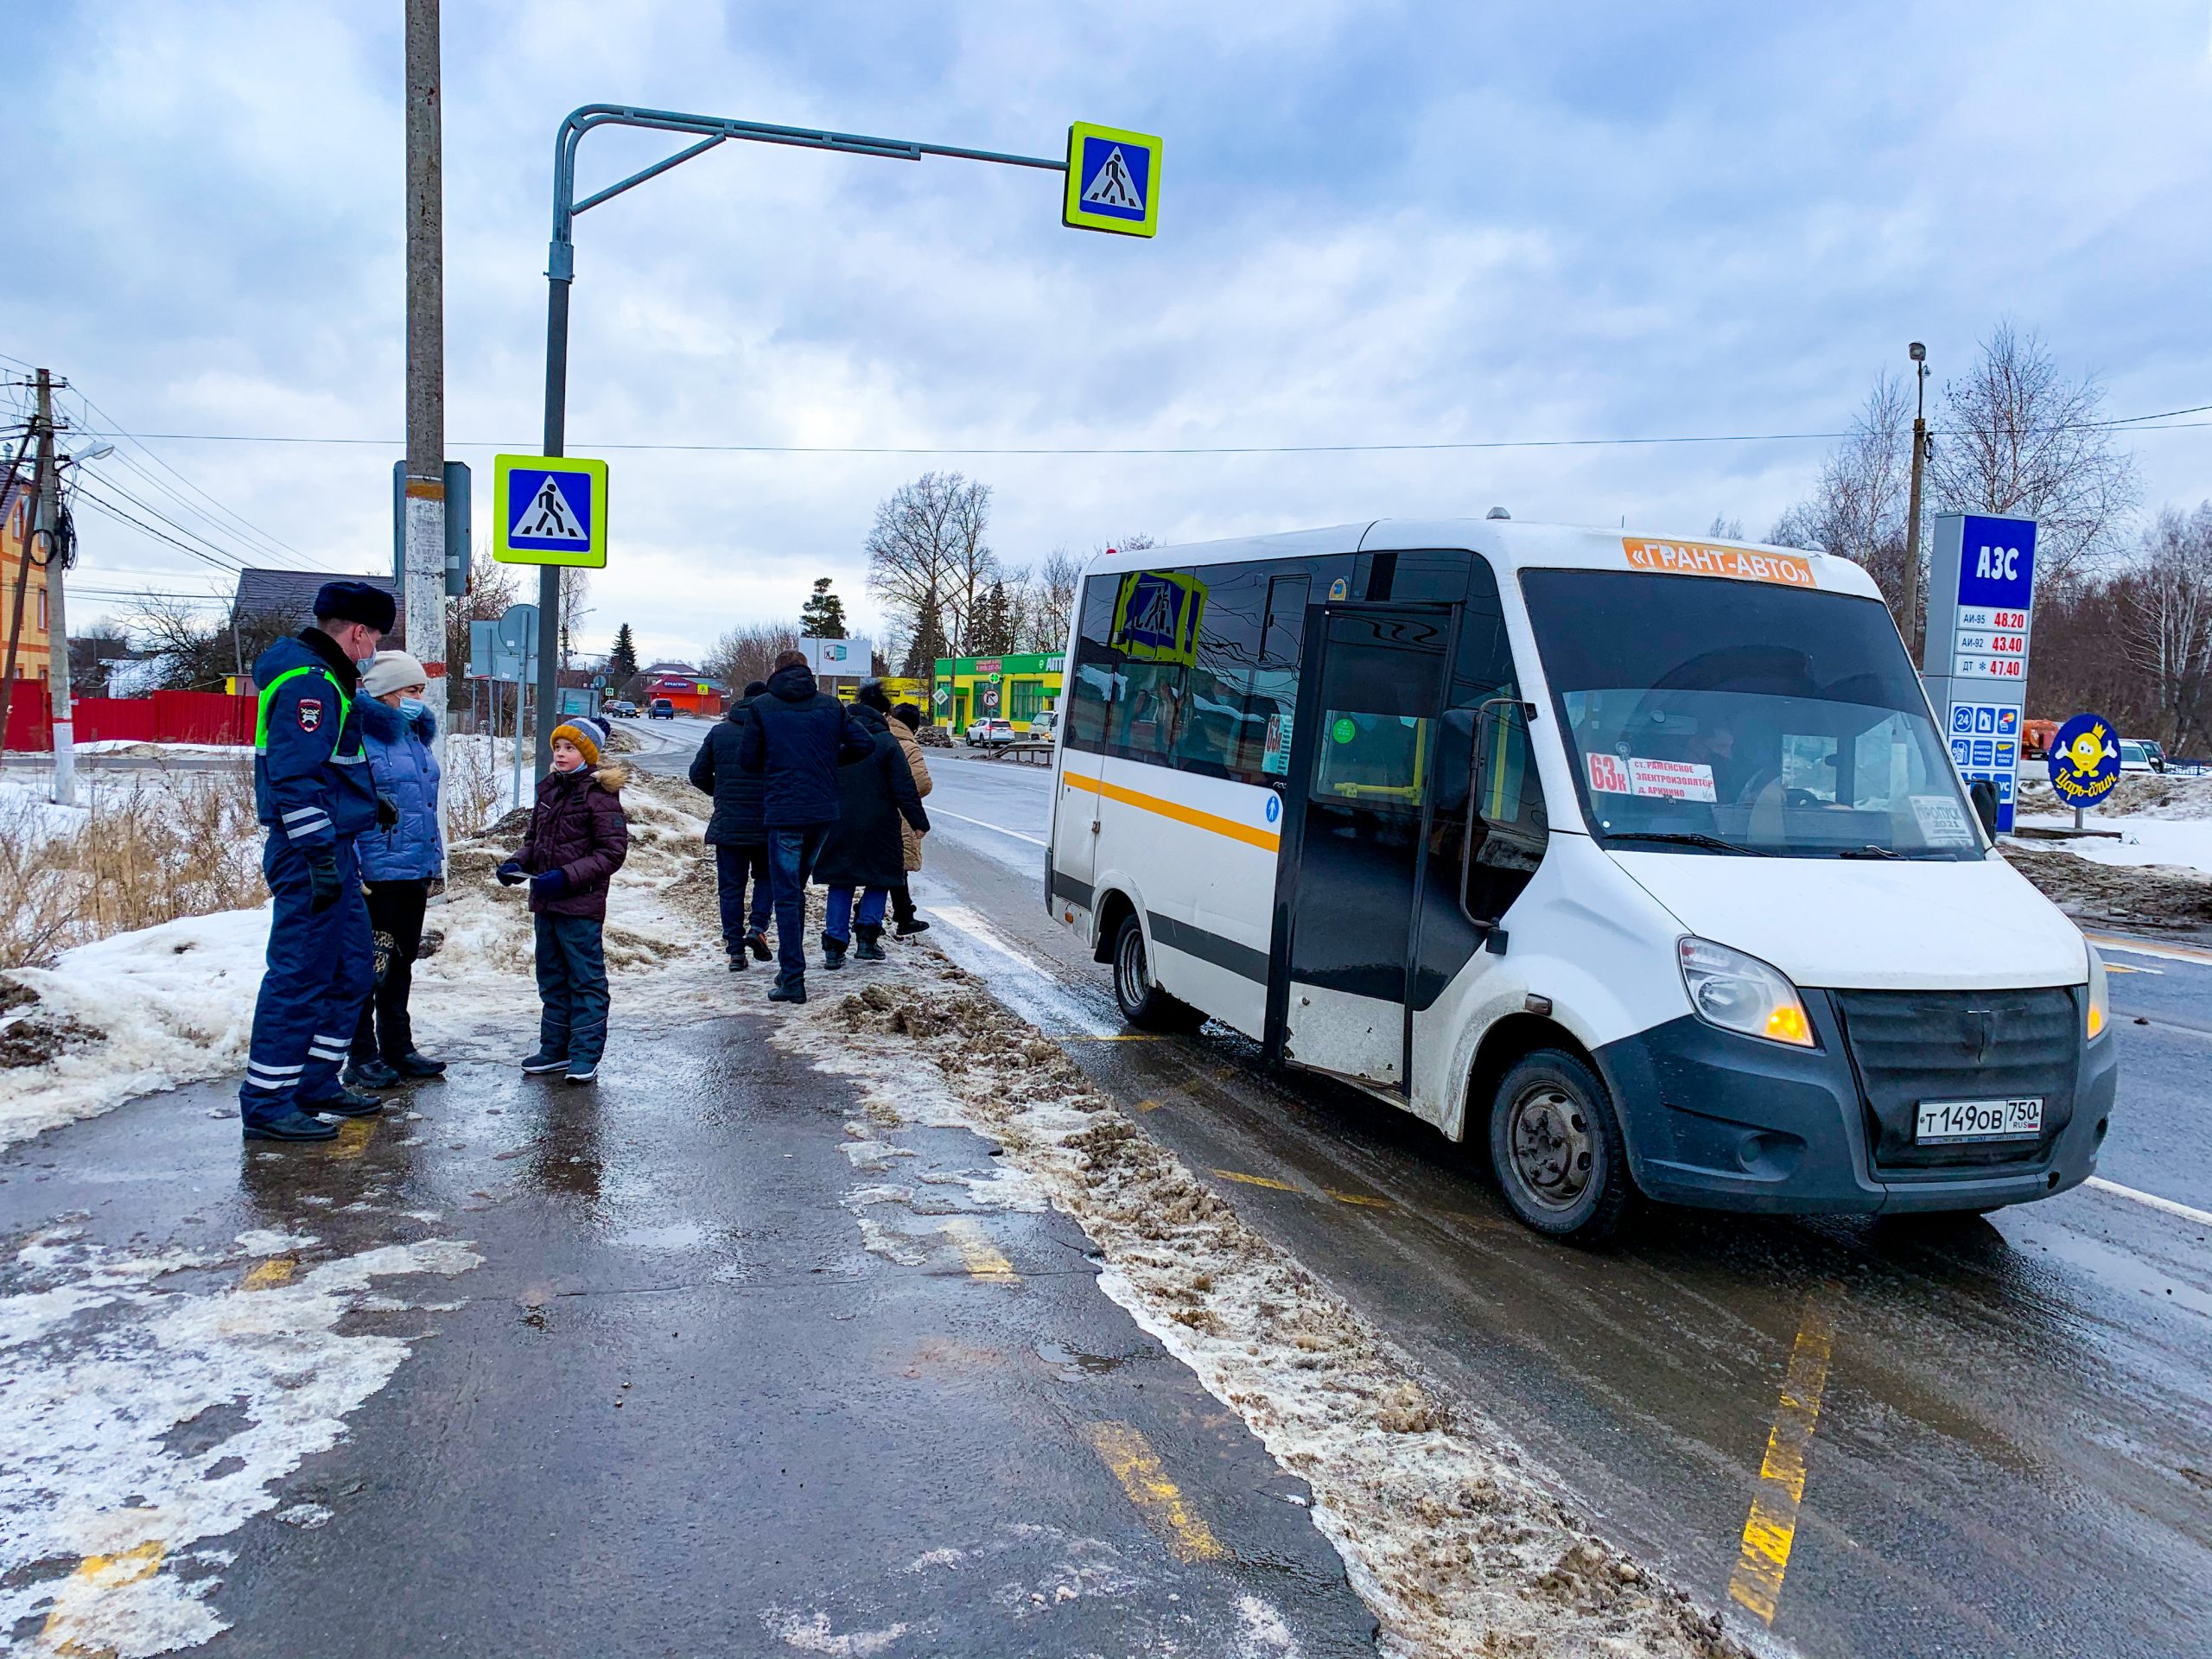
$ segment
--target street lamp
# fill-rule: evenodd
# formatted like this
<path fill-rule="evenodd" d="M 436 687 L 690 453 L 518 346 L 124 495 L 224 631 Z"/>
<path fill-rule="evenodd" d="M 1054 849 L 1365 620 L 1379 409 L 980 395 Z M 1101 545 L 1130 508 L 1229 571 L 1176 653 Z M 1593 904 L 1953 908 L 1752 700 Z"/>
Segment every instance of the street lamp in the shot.
<path fill-rule="evenodd" d="M 1909 583 L 1904 608 L 1915 638 L 1907 642 L 1910 652 L 1919 652 L 1923 644 L 1923 619 L 1922 611 L 1920 544 L 1922 533 L 1923 467 L 1928 444 L 1924 408 L 1924 387 L 1928 374 L 1926 346 L 1919 340 L 1909 343 L 1909 356 L 1916 369 L 1916 415 L 1913 429 L 1904 580 Z M 1933 667 L 1923 660 L 1923 672 Z"/>

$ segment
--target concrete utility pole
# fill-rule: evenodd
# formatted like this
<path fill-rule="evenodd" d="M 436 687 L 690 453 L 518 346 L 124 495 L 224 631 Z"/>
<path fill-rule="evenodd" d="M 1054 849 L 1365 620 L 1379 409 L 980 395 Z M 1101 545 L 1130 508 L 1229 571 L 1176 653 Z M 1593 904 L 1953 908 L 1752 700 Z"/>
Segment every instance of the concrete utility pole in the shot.
<path fill-rule="evenodd" d="M 1928 442 L 1924 410 L 1924 385 L 1928 373 L 1925 346 L 1916 340 L 1909 345 L 1909 354 L 1916 367 L 1916 416 L 1913 426 L 1906 557 L 1906 578 L 1910 585 L 1905 610 L 1910 624 L 1911 638 L 1906 641 L 1909 658 L 1919 655 L 1924 637 L 1924 621 L 1921 593 L 1920 559 L 1923 471 Z"/>
<path fill-rule="evenodd" d="M 67 551 L 60 543 L 60 493 L 51 400 L 52 379 L 48 371 L 39 370 L 37 392 L 39 424 L 37 525 L 46 552 L 45 568 L 52 738 L 54 762 L 53 801 L 60 805 L 73 805 L 73 743 L 63 576 Z"/>
<path fill-rule="evenodd" d="M 437 756 L 443 766 L 450 710 L 445 663 L 445 520 L 442 326 L 442 247 L 439 0 L 405 0 L 407 378 L 406 404 L 404 609 L 409 646 L 430 676 L 425 696 L 437 719 Z M 448 816 L 445 791 L 441 791 L 438 811 L 442 842 L 447 839 Z"/>

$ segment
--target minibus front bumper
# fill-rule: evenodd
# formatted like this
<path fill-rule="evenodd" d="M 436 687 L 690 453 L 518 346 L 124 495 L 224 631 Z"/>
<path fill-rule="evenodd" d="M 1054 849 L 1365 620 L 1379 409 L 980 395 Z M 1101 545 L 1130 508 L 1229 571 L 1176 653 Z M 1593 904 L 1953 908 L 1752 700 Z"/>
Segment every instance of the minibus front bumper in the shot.
<path fill-rule="evenodd" d="M 2084 987 L 2010 995 L 2041 1000 L 2047 1016 L 2062 996 L 2070 1027 L 2062 1042 L 2048 1016 L 2032 1050 L 1997 1054 L 1986 1067 L 1976 1065 L 1973 1003 L 2001 1001 L 2009 994 L 1802 992 L 1819 1046 L 1808 1050 L 1725 1032 L 1688 1014 L 1598 1049 L 1596 1057 L 1619 1113 L 1637 1186 L 1651 1198 L 1694 1206 L 1776 1212 L 1891 1213 L 1988 1209 L 2050 1196 L 2078 1185 L 2093 1173 L 2117 1090 L 2116 1046 L 2109 1034 L 2083 1041 Z M 2044 1134 L 2034 1142 L 1935 1149 L 1911 1145 L 1910 1117 L 1916 1099 L 1998 1099 L 2031 1093 L 2044 1100 Z M 1878 1046 L 1879 1004 L 1885 996 L 1923 1014 L 1924 1077 L 1899 1069 Z"/>

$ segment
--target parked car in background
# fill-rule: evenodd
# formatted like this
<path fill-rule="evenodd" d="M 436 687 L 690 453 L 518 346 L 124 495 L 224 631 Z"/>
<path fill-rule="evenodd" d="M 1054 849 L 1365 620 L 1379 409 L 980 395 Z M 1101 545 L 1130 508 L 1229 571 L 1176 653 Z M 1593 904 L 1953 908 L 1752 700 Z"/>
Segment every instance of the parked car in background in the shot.
<path fill-rule="evenodd" d="M 649 709 L 649 717 L 652 719 L 672 719 L 676 716 L 672 700 L 665 697 L 658 697 L 652 700 Z"/>
<path fill-rule="evenodd" d="M 1046 710 L 1033 716 L 1030 721 L 1027 735 L 1031 741 L 1050 741 L 1054 740 L 1056 732 L 1056 711 Z"/>
<path fill-rule="evenodd" d="M 2123 772 L 2152 772 L 2164 770 L 2163 754 L 2153 760 L 2152 752 L 2157 746 L 2123 738 L 2120 743 L 2121 769 Z"/>
<path fill-rule="evenodd" d="M 607 703 L 606 711 L 611 718 L 635 718 L 639 712 L 634 702 L 626 699 L 614 699 Z"/>
<path fill-rule="evenodd" d="M 2165 754 L 2161 745 L 2152 740 L 2140 740 L 2141 746 L 2155 771 L 2164 772 L 2171 769 L 2171 764 Z"/>
<path fill-rule="evenodd" d="M 1002 718 L 990 718 L 974 721 L 968 728 L 966 741 L 972 747 L 997 747 L 1010 744 L 1016 741 L 1017 735 L 1010 721 Z"/>

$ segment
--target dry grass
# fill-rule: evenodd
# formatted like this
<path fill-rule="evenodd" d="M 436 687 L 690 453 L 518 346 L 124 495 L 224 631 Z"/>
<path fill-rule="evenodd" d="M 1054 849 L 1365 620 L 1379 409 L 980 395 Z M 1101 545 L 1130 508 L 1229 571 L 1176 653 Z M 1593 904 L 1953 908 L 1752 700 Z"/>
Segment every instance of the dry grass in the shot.
<path fill-rule="evenodd" d="M 509 766 L 502 764 L 498 744 L 487 738 L 448 737 L 440 787 L 448 813 L 451 833 L 455 842 L 480 836 L 501 815 L 510 780 Z"/>
<path fill-rule="evenodd" d="M 86 809 L 66 816 L 24 793 L 0 800 L 0 969 L 37 964 L 73 946 L 184 917 L 260 904 L 265 898 L 250 767 L 241 766 L 217 771 L 142 774 L 120 789 L 102 779 Z"/>

